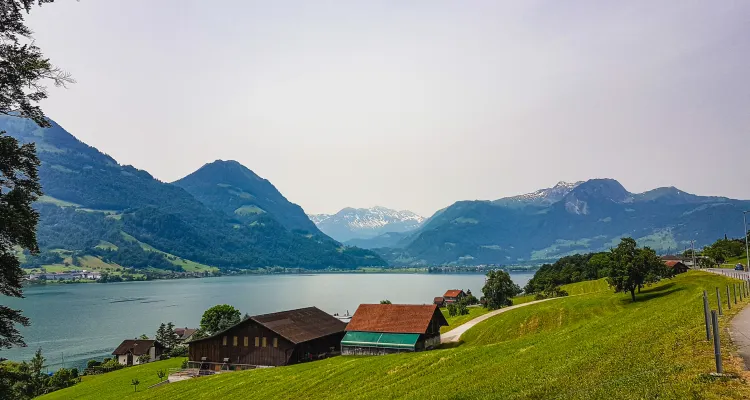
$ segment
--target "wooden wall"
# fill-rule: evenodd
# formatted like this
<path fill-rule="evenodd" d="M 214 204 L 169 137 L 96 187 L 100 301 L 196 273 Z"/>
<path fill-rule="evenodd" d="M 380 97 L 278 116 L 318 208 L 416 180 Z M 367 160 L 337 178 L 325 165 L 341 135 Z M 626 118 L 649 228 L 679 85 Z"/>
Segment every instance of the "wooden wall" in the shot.
<path fill-rule="evenodd" d="M 257 366 L 281 366 L 316 359 L 319 354 L 329 353 L 332 346 L 338 352 L 344 332 L 297 344 L 294 344 L 254 321 L 249 320 L 215 337 L 189 343 L 189 361 L 201 361 L 201 357 L 206 357 L 206 362 L 223 363 L 224 358 L 228 358 L 230 364 L 245 364 Z"/>

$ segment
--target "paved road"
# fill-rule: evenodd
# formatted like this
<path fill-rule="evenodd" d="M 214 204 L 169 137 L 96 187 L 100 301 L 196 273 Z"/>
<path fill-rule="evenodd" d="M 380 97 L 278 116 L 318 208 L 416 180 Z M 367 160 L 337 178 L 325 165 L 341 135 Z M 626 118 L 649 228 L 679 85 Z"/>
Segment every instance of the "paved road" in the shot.
<path fill-rule="evenodd" d="M 557 298 L 551 298 L 533 301 L 496 310 L 473 319 L 441 335 L 441 343 L 458 342 L 463 333 L 477 324 L 487 319 L 507 311 L 534 304 L 540 303 L 545 301 L 557 299 L 566 297 L 559 297 Z"/>
<path fill-rule="evenodd" d="M 732 342 L 738 347 L 738 353 L 744 361 L 745 369 L 750 369 L 750 307 L 746 307 L 731 319 L 729 330 L 730 335 Z M 723 275 L 739 279 L 750 280 L 750 272 L 730 270 L 730 269 L 709 268 L 708 271 L 714 273 Z"/>

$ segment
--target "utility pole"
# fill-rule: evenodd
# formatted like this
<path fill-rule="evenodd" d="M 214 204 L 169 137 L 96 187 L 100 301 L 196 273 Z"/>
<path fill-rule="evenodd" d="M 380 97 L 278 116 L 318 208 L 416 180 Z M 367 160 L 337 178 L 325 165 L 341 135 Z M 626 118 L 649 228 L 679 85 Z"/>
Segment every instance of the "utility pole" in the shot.
<path fill-rule="evenodd" d="M 750 271 L 750 253 L 748 250 L 748 232 L 746 219 L 746 215 L 749 211 L 743 211 L 743 218 L 744 232 L 746 244 L 746 262 L 745 271 Z"/>
<path fill-rule="evenodd" d="M 696 259 L 694 246 L 695 240 L 691 240 L 691 248 L 692 264 L 692 268 L 694 269 L 697 267 L 696 263 Z"/>

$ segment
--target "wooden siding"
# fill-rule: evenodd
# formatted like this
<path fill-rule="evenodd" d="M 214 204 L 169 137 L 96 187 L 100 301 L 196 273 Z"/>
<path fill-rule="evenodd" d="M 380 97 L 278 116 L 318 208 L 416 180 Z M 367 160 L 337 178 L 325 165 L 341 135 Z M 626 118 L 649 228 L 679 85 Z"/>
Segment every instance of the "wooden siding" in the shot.
<path fill-rule="evenodd" d="M 232 364 L 245 364 L 257 366 L 279 366 L 297 363 L 317 358 L 320 354 L 330 353 L 332 348 L 337 352 L 340 347 L 340 342 L 343 337 L 344 332 L 334 334 L 298 344 L 293 343 L 261 325 L 251 320 L 247 320 L 216 337 L 189 343 L 189 360 L 199 362 L 204 357 L 206 362 L 223 363 L 225 358 Z"/>

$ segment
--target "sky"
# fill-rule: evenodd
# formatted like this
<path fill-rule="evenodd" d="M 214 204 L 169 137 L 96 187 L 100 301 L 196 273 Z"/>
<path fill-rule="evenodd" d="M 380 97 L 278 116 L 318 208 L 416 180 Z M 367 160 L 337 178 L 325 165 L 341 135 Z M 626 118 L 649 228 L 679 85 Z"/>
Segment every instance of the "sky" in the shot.
<path fill-rule="evenodd" d="M 663 186 L 674 186 L 691 193 L 750 199 L 750 4 L 743 0 L 704 1 L 323 1 L 60 0 L 34 9 L 27 19 L 37 43 L 56 65 L 71 73 L 77 82 L 65 89 L 51 88 L 43 111 L 75 136 L 124 163 L 144 170 L 169 183 L 216 159 L 235 159 L 271 182 L 288 198 L 310 213 L 333 213 L 344 207 L 382 206 L 411 210 L 426 216 L 458 200 L 493 199 L 524 193 L 565 181 L 607 177 L 617 179 L 632 193 Z"/>

